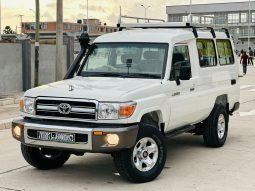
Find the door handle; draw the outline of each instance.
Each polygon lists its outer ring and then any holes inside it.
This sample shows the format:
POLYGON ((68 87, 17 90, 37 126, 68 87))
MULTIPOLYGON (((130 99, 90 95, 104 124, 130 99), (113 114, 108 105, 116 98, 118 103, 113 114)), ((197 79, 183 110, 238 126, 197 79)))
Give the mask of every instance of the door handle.
POLYGON ((195 91, 195 88, 190 88, 190 91, 195 91))
POLYGON ((172 94, 172 96, 176 96, 180 95, 180 92, 176 92, 172 94))
POLYGON ((231 85, 235 85, 236 84, 236 80, 234 79, 231 80, 231 85))

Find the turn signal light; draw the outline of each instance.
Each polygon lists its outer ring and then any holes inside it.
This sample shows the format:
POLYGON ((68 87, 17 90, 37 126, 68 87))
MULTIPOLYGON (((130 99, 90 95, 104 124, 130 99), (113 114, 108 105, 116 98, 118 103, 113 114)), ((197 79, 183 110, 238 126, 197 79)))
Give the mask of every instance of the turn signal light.
POLYGON ((19 108, 21 112, 23 109, 23 101, 22 98, 19 102, 19 108))
POLYGON ((136 105, 121 105, 120 108, 119 112, 119 116, 122 118, 126 118, 130 117, 133 113, 136 107, 136 105))
POLYGON ((103 134, 103 132, 99 131, 95 131, 92 133, 96 136, 102 136, 103 134))

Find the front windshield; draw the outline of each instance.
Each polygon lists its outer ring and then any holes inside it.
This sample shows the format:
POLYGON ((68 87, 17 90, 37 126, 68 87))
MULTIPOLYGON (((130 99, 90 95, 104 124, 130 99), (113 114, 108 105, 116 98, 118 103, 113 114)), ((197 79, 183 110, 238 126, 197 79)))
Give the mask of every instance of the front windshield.
POLYGON ((104 76, 111 77, 150 78, 161 79, 164 72, 168 46, 167 44, 151 43, 104 43, 100 44, 95 44, 94 47, 85 63, 81 69, 80 76, 88 77, 91 76, 104 76))

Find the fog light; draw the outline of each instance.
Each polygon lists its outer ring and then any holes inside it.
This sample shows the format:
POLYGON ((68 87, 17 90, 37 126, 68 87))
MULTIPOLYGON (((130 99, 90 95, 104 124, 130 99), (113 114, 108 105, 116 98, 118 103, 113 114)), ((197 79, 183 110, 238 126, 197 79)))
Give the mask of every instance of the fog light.
POLYGON ((115 146, 118 145, 119 141, 119 136, 116 134, 107 134, 105 138, 106 142, 111 146, 115 146))
POLYGON ((21 137, 22 127, 18 125, 16 125, 13 129, 13 135, 18 138, 20 138, 21 137))

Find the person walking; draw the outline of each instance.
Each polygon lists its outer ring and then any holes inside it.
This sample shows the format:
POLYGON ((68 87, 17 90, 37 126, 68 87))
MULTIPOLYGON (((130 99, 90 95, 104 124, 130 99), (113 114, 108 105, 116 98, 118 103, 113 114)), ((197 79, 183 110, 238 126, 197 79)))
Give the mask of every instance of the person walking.
POLYGON ((243 48, 240 53, 240 56, 241 58, 244 52, 243 48))
POLYGON ((246 51, 244 51, 240 61, 240 65, 241 63, 243 67, 243 75, 246 75, 247 71, 247 64, 248 66, 249 57, 246 53, 246 51))
POLYGON ((253 62, 254 54, 252 49, 251 48, 250 46, 249 48, 249 60, 248 65, 252 65, 253 67, 253 62))

